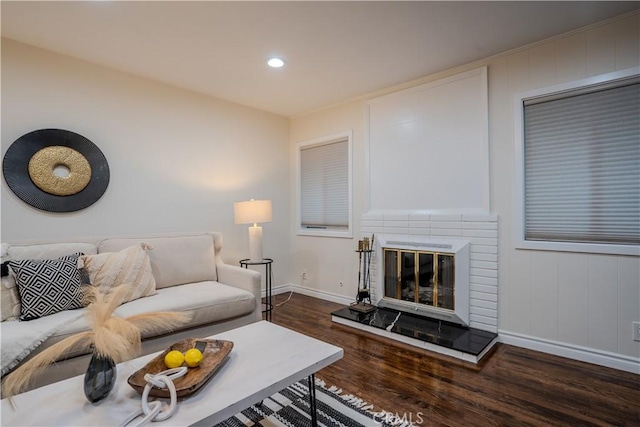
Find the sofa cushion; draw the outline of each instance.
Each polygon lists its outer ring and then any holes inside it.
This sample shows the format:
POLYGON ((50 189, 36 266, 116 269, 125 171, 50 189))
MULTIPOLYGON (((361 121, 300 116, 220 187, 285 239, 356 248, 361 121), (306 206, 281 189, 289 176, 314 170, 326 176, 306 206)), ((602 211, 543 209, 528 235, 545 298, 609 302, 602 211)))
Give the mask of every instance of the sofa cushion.
POLYGON ((105 294, 111 293, 120 286, 126 286, 128 290, 120 295, 121 303, 156 294, 156 283, 153 275, 147 250, 152 248, 142 242, 117 252, 104 252, 99 254, 82 256, 80 260, 80 267, 87 272, 92 285, 98 287, 101 292, 105 294))
POLYGON ((213 238, 212 234, 203 234, 174 237, 106 239, 100 242, 98 246, 98 253, 107 252, 116 252, 137 243, 146 242, 154 248, 149 254, 152 269, 158 289, 189 283, 217 280, 214 258, 215 254, 213 238))
POLYGON ((126 317, 141 313, 157 311, 171 311, 188 312, 192 314, 190 322, 179 329, 183 329, 224 320, 251 313, 255 307, 256 299, 252 293, 235 287, 212 281, 203 281, 159 290, 157 295, 141 300, 133 301, 119 307, 115 313, 120 316, 126 317))
MULTIPOLYGON (((117 308, 115 314, 124 318, 135 315, 156 311, 175 311, 192 313, 192 317, 189 323, 179 327, 180 330, 220 321, 225 321, 232 318, 249 314, 253 311, 256 304, 255 296, 247 291, 217 282, 205 281, 167 288, 159 289, 155 295, 126 303, 117 308)), ((88 320, 84 316, 68 324, 55 333, 32 354, 34 355, 56 343, 79 332, 87 331, 89 327, 88 320)), ((76 356, 87 352, 78 350, 65 356, 76 356)), ((163 331, 155 335, 161 335, 172 331, 163 331)), ((143 339, 152 337, 153 335, 143 335, 143 339)), ((33 322, 40 322, 40 318, 33 322)), ((5 330, 3 326, 3 335, 5 330)))
POLYGON ((88 255, 97 253, 97 248, 95 244, 87 243, 56 243, 53 244, 19 245, 9 245, 7 252, 7 259, 12 260, 37 259, 53 259, 73 254, 79 252, 88 255))
POLYGON ((14 272, 20 298, 20 320, 30 320, 49 315, 65 310, 78 308, 82 307, 81 280, 78 268, 78 258, 82 254, 79 253, 51 260, 18 260, 9 262, 10 269, 14 272))

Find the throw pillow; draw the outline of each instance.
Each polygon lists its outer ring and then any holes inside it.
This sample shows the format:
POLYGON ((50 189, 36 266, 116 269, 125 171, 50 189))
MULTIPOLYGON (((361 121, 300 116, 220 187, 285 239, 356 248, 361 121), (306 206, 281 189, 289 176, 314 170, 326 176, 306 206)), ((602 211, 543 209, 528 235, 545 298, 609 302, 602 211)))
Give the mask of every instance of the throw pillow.
POLYGON ((79 253, 51 260, 30 260, 10 261, 9 266, 15 276, 20 300, 20 314, 19 319, 24 321, 35 319, 65 310, 83 307, 80 274, 78 268, 78 259, 82 254, 79 253))
POLYGON ((17 288, 15 284, 15 281, 9 272, 9 261, 5 261, 1 265, 0 303, 1 303, 0 309, 1 321, 10 320, 16 320, 20 314, 20 302, 17 288))
POLYGON ((156 294, 156 282, 152 273, 150 260, 146 250, 151 250, 150 246, 144 243, 140 243, 117 252, 107 252, 94 255, 86 255, 80 258, 80 265, 88 274, 92 285, 98 287, 101 292, 106 294, 114 291, 118 286, 127 286, 127 291, 122 291, 120 304, 143 297, 156 294))
POLYGON ((20 302, 16 285, 12 287, 7 286, 8 277, 2 277, 2 282, 0 285, 1 321, 10 320, 16 320, 20 314, 20 302))

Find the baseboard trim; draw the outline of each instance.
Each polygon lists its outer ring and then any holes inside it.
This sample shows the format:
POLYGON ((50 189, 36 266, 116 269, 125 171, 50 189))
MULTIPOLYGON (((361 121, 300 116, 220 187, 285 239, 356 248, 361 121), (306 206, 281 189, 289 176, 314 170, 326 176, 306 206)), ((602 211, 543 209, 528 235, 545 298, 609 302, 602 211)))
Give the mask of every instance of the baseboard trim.
POLYGON ((624 371, 640 375, 640 358, 632 357, 575 345, 543 339, 502 330, 498 331, 500 342, 507 344, 581 361, 624 371))
MULTIPOLYGON (((272 287, 272 294, 273 296, 292 291, 294 291, 295 290, 290 288, 290 285, 286 284, 285 285, 281 285, 275 286, 272 287)), ((261 296, 262 298, 266 298, 266 289, 262 289, 261 292, 261 296)))
MULTIPOLYGON (((282 285, 274 286, 272 290, 273 295, 276 295, 292 291, 300 294, 317 298, 328 301, 334 302, 340 304, 348 305, 355 302, 355 296, 352 298, 346 297, 342 295, 302 286, 290 283, 282 285)), ((265 295, 264 289, 262 292, 263 298, 265 295)))

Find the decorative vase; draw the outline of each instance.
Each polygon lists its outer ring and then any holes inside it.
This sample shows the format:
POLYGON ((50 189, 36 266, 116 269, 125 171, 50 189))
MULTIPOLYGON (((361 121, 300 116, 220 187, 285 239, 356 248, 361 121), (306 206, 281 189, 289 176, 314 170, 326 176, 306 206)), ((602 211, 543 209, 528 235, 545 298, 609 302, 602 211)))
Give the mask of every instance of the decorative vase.
POLYGON ((117 372, 113 359, 106 357, 101 357, 94 353, 89 363, 84 379, 84 392, 87 399, 92 403, 94 403, 106 397, 114 387, 117 376, 117 372))

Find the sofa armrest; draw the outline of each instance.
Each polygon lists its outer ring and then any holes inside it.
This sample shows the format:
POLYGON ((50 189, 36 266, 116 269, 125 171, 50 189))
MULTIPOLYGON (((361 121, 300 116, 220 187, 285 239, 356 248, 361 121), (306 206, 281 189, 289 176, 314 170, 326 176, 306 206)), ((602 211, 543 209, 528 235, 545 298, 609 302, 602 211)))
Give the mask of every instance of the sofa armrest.
POLYGON ((254 294, 256 301, 256 306, 253 313, 256 321, 262 320, 261 274, 259 272, 223 263, 216 263, 217 270, 218 282, 245 290, 254 294))

